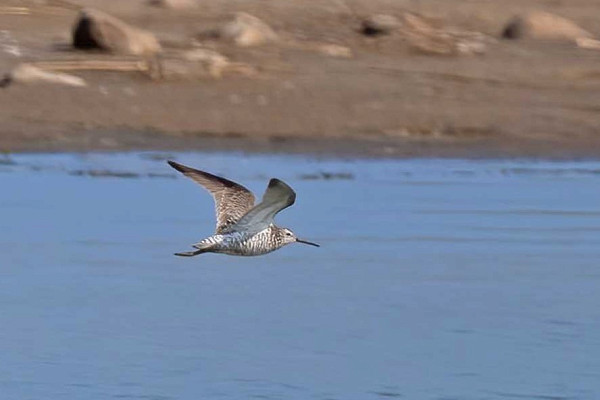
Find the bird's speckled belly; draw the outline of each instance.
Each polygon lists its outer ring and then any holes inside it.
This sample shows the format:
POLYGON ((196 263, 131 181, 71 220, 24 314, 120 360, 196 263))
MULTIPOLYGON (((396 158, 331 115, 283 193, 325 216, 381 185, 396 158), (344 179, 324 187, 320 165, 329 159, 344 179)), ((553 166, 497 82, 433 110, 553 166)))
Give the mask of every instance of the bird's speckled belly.
POLYGON ((280 247, 273 239, 270 228, 257 233, 237 232, 221 235, 214 235, 200 242, 197 247, 210 246, 211 252, 242 256, 253 256, 262 255, 274 251, 280 247))

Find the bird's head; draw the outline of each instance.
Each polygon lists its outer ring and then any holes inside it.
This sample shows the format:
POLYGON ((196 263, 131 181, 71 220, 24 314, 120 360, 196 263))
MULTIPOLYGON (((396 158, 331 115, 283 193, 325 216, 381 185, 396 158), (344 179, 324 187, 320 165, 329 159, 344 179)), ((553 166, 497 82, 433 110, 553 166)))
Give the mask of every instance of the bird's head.
POLYGON ((304 240, 298 238, 290 229, 284 228, 280 228, 279 231, 281 237, 283 242, 283 244, 287 244, 296 242, 314 246, 317 247, 321 247, 318 244, 304 240))

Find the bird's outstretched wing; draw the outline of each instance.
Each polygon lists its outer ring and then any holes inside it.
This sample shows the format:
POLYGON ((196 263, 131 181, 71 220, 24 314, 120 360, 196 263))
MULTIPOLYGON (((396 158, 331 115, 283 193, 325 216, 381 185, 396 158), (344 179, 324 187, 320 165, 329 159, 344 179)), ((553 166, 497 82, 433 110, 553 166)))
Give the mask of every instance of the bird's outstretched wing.
POLYGON ((214 199, 216 216, 216 233, 218 234, 227 231, 229 227, 237 222, 253 207, 255 199, 253 194, 243 186, 229 180, 198 170, 179 164, 173 161, 168 161, 169 165, 186 176, 190 178, 210 192, 214 199))
POLYGON ((238 222, 228 227, 227 231, 261 231, 274 222, 275 215, 282 210, 294 204, 296 195, 292 188, 282 181, 278 179, 271 179, 261 202, 248 211, 238 222))

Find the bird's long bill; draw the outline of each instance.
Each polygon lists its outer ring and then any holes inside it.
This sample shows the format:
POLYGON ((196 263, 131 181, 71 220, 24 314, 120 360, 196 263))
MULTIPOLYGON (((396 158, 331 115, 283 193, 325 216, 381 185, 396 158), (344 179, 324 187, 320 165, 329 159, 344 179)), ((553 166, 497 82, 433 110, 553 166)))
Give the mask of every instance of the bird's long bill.
POLYGON ((296 243, 297 242, 313 246, 318 247, 320 247, 320 245, 315 243, 299 239, 296 239, 296 243))

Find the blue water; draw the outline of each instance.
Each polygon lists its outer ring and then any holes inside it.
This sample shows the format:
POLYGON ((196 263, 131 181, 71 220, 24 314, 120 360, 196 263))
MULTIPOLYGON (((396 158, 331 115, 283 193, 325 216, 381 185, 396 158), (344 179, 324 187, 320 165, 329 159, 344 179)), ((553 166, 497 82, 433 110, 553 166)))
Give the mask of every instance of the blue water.
POLYGON ((212 198, 200 188, 168 167, 160 154, 15 155, 0 160, 0 400, 110 399, 189 400, 208 399, 433 399, 438 400, 505 399, 600 399, 600 162, 566 162, 433 160, 335 161, 297 157, 191 153, 170 155, 178 161, 237 180, 261 195, 270 176, 280 177, 297 190, 297 203, 277 216, 278 222, 323 247, 292 245, 266 256, 243 258, 209 254, 187 259, 172 256, 214 230, 212 198))

